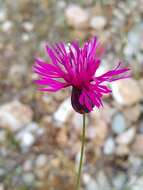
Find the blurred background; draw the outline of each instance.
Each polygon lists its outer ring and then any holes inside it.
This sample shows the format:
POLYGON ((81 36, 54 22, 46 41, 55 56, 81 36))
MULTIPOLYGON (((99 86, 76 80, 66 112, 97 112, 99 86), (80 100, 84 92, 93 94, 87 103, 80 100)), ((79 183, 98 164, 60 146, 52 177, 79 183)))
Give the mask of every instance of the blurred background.
POLYGON ((0 0, 0 190, 74 190, 76 177, 76 171, 79 159, 82 119, 81 115, 74 112, 70 104, 70 90, 65 90, 55 93, 49 94, 37 92, 36 88, 32 81, 36 77, 31 68, 36 55, 45 57, 44 46, 45 41, 52 43, 60 41, 69 42, 74 39, 79 40, 81 44, 86 40, 96 35, 98 36, 106 48, 106 53, 102 62, 101 71, 111 68, 120 60, 132 68, 133 78, 129 80, 124 80, 114 83, 111 87, 113 91, 112 95, 104 97, 104 108, 93 112, 89 114, 87 119, 86 144, 86 157, 83 169, 82 182, 82 190, 143 190, 143 76, 143 0, 31 0, 0 0))

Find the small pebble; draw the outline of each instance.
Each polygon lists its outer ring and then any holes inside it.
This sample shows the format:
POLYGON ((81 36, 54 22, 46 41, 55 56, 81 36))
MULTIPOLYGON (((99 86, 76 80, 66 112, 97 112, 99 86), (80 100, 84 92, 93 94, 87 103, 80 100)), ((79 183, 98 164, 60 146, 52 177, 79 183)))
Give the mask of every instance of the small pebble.
POLYGON ((124 114, 119 113, 117 114, 113 117, 113 119, 111 125, 113 132, 118 135, 119 134, 123 133, 126 129, 127 128, 124 116, 122 115, 124 114))
POLYGON ((109 137, 105 142, 103 149, 104 154, 106 155, 110 155, 114 153, 115 149, 116 148, 114 139, 111 137, 109 137))

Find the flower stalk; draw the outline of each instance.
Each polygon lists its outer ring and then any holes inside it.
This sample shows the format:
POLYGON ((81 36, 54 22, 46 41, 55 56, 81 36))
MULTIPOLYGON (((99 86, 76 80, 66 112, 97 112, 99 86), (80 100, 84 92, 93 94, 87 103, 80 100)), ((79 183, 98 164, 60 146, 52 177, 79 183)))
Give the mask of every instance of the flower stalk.
POLYGON ((78 171, 77 175, 76 190, 79 190, 80 188, 80 181, 82 169, 83 163, 84 152, 85 140, 86 125, 86 114, 83 114, 83 122, 82 135, 82 139, 81 137, 82 141, 82 145, 81 148, 80 159, 78 171))

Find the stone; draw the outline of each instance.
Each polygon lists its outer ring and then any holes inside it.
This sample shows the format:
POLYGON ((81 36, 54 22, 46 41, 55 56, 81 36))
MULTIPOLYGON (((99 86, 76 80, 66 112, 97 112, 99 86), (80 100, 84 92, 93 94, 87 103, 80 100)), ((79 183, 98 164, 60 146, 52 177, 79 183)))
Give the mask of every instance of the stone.
POLYGON ((90 22, 90 26, 92 29, 99 30, 103 29, 106 25, 107 23, 106 18, 103 16, 95 16, 91 18, 90 22))
POLYGON ((116 109, 111 107, 110 105, 105 102, 103 102, 103 108, 97 109, 98 108, 94 108, 94 111, 90 113, 90 117, 91 117, 94 123, 96 123, 100 120, 101 120, 110 125, 113 115, 116 113, 116 109))
POLYGON ((88 125, 86 134, 87 138, 88 138, 92 140, 95 139, 96 135, 96 128, 93 126, 89 126, 88 125))
POLYGON ((3 32, 7 32, 8 33, 12 30, 13 26, 13 22, 9 20, 7 20, 2 24, 1 28, 2 27, 3 32))
POLYGON ((58 132, 57 134, 56 141, 57 142, 59 146, 65 146, 68 142, 68 138, 67 133, 65 128, 61 128, 58 132))
POLYGON ((116 137, 116 142, 119 144, 123 144, 127 145, 131 143, 134 139, 135 137, 136 131, 135 127, 131 127, 133 128, 130 128, 121 134, 116 137))
POLYGON ((143 134, 143 120, 142 118, 139 122, 139 133, 143 134))
POLYGON ((27 132, 29 132, 35 135, 35 136, 39 136, 43 134, 44 132, 44 128, 41 127, 37 124, 39 123, 33 122, 32 122, 27 125, 26 126, 23 130, 27 132))
POLYGON ((119 173, 115 176, 114 176, 113 180, 113 184, 116 189, 124 189, 124 187, 126 183, 127 178, 125 174, 122 172, 117 172, 119 173))
POLYGON ((99 188, 97 183, 95 183, 97 182, 93 180, 95 179, 90 179, 89 183, 86 185, 86 190, 98 190, 99 188))
POLYGON ((142 158, 132 154, 133 155, 130 155, 129 159, 129 163, 131 167, 129 168, 131 168, 131 172, 132 172, 136 173, 140 171, 140 169, 142 166, 142 158))
POLYGON ((30 148, 34 143, 35 142, 35 138, 33 134, 29 132, 25 131, 22 131, 16 135, 16 139, 20 142, 20 146, 22 150, 22 152, 28 152, 30 148))
POLYGON ((99 185, 99 189, 102 190, 111 190, 112 189, 110 184, 109 183, 108 179, 105 173, 103 172, 105 171, 100 171, 97 176, 97 181, 99 185))
POLYGON ((110 190, 112 189, 108 181, 107 177, 103 171, 100 171, 97 175, 96 179, 93 179, 92 176, 91 178, 89 174, 84 174, 83 177, 83 181, 85 185, 86 188, 84 189, 89 190, 110 190))
POLYGON ((23 129, 18 132, 17 131, 16 138, 20 143, 21 148, 24 153, 26 151, 27 152, 32 145, 33 145, 36 140, 37 137, 41 136, 44 132, 44 128, 40 127, 39 126, 36 122, 32 122, 30 123, 24 127, 23 128, 23 129))
POLYGON ((123 113, 126 119, 126 121, 130 122, 128 123, 133 123, 137 121, 138 121, 139 117, 141 113, 141 105, 139 104, 137 104, 131 107, 127 107, 123 109, 123 113))
POLYGON ((35 172, 36 176, 40 179, 44 178, 44 177, 46 174, 48 170, 48 159, 46 155, 42 154, 40 155, 39 155, 35 161, 35 172))
POLYGON ((8 129, 12 131, 16 131, 22 128, 26 125, 32 121, 33 113, 32 109, 27 105, 25 105, 18 101, 14 101, 7 103, 1 106, 0 107, 0 128, 8 129))
POLYGON ((26 21, 28 22, 25 22, 22 24, 24 29, 25 29, 26 32, 32 32, 34 28, 34 27, 33 23, 26 21))
MULTIPOLYGON (((56 101, 54 99, 53 101, 53 96, 49 95, 51 94, 37 92, 35 95, 37 105, 38 109, 38 113, 43 114, 52 114, 56 111, 57 107, 56 101)), ((33 78, 32 80, 34 80, 33 78)))
POLYGON ((5 169, 0 167, 0 177, 4 176, 6 172, 5 169))
POLYGON ((0 190, 4 190, 5 188, 4 189, 4 184, 0 183, 0 190))
POLYGON ((131 189, 129 190, 142 190, 143 188, 143 176, 137 178, 135 178, 137 179, 133 181, 135 182, 131 183, 131 184, 129 188, 131 189))
POLYGON ((103 147, 103 151, 105 155, 110 155, 114 153, 115 149, 116 148, 114 139, 111 137, 109 137, 105 142, 104 146, 103 147))
POLYGON ((111 125, 112 130, 114 133, 118 135, 124 132, 126 129, 127 128, 124 116, 122 115, 124 114, 118 113, 113 117, 113 119, 111 125))
POLYGON ((27 42, 30 40, 30 35, 27 33, 23 33, 21 36, 22 41, 27 42))
POLYGON ((84 9, 77 5, 71 4, 73 5, 70 5, 66 8, 65 15, 66 20, 68 25, 76 29, 83 29, 88 28, 88 23, 89 17, 88 12, 84 9))
POLYGON ((12 85, 13 86, 18 89, 23 86, 23 80, 27 75, 27 71, 28 69, 26 64, 14 64, 9 68, 8 77, 9 75, 9 80, 12 85))
POLYGON ((114 83, 112 83, 112 90, 113 94, 112 92, 114 98, 116 102, 123 106, 130 106, 134 104, 139 102, 142 98, 142 93, 138 83, 136 80, 129 78, 131 79, 128 79, 117 81, 114 83))
POLYGON ((82 126, 81 123, 82 125, 82 120, 83 120, 81 116, 81 114, 80 114, 76 112, 75 112, 73 116, 72 123, 74 128, 78 131, 80 131, 82 127, 82 126))
POLYGON ((0 22, 2 22, 6 20, 6 15, 7 17, 6 10, 2 9, 1 11, 0 9, 0 22))
POLYGON ((35 161, 35 165, 37 168, 41 168, 46 167, 44 166, 48 164, 48 159, 46 155, 45 154, 42 154, 38 155, 38 156, 35 161))
POLYGON ((128 42, 125 47, 124 52, 124 54, 128 57, 132 57, 134 55, 138 54, 139 51, 142 50, 142 43, 141 45, 140 41, 143 37, 143 24, 141 23, 134 25, 132 29, 130 30, 128 34, 127 41, 128 42))
POLYGON ((119 144, 121 145, 117 145, 115 152, 116 155, 119 156, 124 156, 129 155, 130 151, 129 147, 128 146, 124 144, 119 144))
POLYGON ((73 109, 71 105, 71 101, 69 97, 68 99, 64 100, 61 104, 57 110, 54 114, 53 117, 56 122, 58 127, 62 127, 63 126, 62 124, 66 122, 66 120, 67 122, 69 118, 73 112, 73 109))
POLYGON ((27 173, 23 175, 23 180, 27 185, 31 185, 35 182, 35 178, 33 174, 31 173, 27 173))
POLYGON ((25 161, 23 165, 23 170, 26 172, 28 172, 32 170, 33 168, 33 160, 31 159, 29 159, 25 161))
POLYGON ((86 186, 86 190, 98 190, 99 189, 98 186, 97 182, 95 180, 90 177, 90 175, 85 173, 84 175, 83 173, 83 181, 86 186))
POLYGON ((0 143, 4 143, 2 142, 6 141, 6 131, 4 130, 0 130, 0 143))
POLYGON ((9 72, 9 76, 10 82, 11 80, 14 84, 21 83, 23 81, 23 77, 24 77, 27 71, 27 66, 25 65, 14 64, 10 69, 9 72))
POLYGON ((137 134, 133 144, 132 145, 132 150, 133 154, 137 155, 138 156, 143 156, 143 135, 142 134, 138 134, 138 136, 137 134))
POLYGON ((1 147, 0 152, 0 156, 5 157, 7 157, 9 153, 6 147, 1 147))
POLYGON ((102 146, 107 136, 108 132, 108 127, 106 123, 103 121, 102 120, 98 121, 95 125, 95 135, 96 143, 98 146, 102 146))
POLYGON ((139 84, 142 92, 143 94, 143 79, 142 77, 139 81, 139 84))

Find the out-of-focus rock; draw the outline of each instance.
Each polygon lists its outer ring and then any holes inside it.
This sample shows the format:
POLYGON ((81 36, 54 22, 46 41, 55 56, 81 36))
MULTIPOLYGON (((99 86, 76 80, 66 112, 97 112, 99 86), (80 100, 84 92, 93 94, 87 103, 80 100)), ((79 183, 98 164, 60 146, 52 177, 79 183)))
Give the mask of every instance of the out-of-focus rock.
POLYGON ((143 94, 143 78, 139 80, 139 84, 142 92, 143 94))
POLYGON ((30 32, 33 31, 34 27, 33 23, 26 21, 28 22, 24 22, 23 25, 23 27, 26 32, 30 32))
POLYGON ((101 120, 107 124, 107 125, 111 123, 111 120, 113 116, 116 112, 116 109, 112 108, 110 105, 105 102, 103 102, 104 107, 99 109, 98 110, 95 106, 94 111, 93 110, 90 114, 91 120, 94 126, 98 121, 100 122, 101 120))
POLYGON ((3 31, 4 32, 8 33, 11 32, 11 31, 13 27, 13 22, 9 20, 5 21, 1 26, 1 27, 3 31))
POLYGON ((103 171, 101 171, 97 174, 96 179, 95 181, 93 178, 91 178, 89 174, 84 174, 83 177, 83 181, 86 187, 86 190, 110 190, 112 189, 108 181, 107 177, 103 171))
POLYGON ((131 185, 129 185, 130 190, 142 190, 143 186, 143 176, 137 178, 135 178, 137 179, 133 181, 135 182, 131 183, 131 185))
POLYGON ((130 30, 128 34, 128 38, 127 42, 128 42, 125 47, 124 52, 127 57, 132 57, 133 55, 137 55, 139 51, 143 49, 143 45, 140 42, 140 41, 143 37, 143 24, 141 23, 136 24, 131 30, 130 30))
POLYGON ((121 145, 117 145, 115 152, 116 155, 119 156, 125 156, 129 154, 130 150, 128 146, 124 144, 119 144, 121 145))
POLYGON ((23 170, 26 172, 28 172, 32 170, 33 168, 33 160, 31 159, 29 159, 25 161, 23 165, 23 170))
POLYGON ((110 185, 107 177, 105 173, 103 172, 105 171, 100 171, 97 176, 97 181, 99 185, 99 189, 104 190, 111 190, 112 189, 110 185))
POLYGON ((133 127, 129 129, 125 131, 125 132, 121 134, 116 137, 116 142, 119 144, 123 144, 127 145, 131 143, 135 137, 136 131, 135 127, 133 127))
POLYGON ((142 134, 138 134, 136 137, 134 142, 132 146, 132 152, 137 155, 139 156, 143 156, 143 135, 142 134))
POLYGON ((20 146, 23 152, 27 152, 30 148, 35 142, 37 137, 41 136, 44 132, 44 128, 40 128, 38 124, 34 122, 32 122, 29 124, 21 130, 16 134, 16 139, 20 142, 20 146))
POLYGON ((105 142, 103 149, 104 154, 109 155, 113 154, 115 150, 115 148, 116 148, 114 139, 111 137, 109 137, 105 142))
POLYGON ((82 120, 83 120, 81 116, 81 114, 80 114, 76 112, 75 112, 73 116, 72 123, 74 128, 78 131, 80 131, 82 127, 82 126, 81 123, 82 125, 82 120))
POLYGON ((94 126, 89 126, 88 125, 86 134, 87 138, 91 139, 95 139, 96 135, 96 127, 94 126))
POLYGON ((65 128, 61 128, 58 133, 57 136, 57 138, 56 139, 58 144, 62 146, 65 146, 67 143, 68 142, 68 138, 67 133, 65 128))
POLYGON ((48 159, 46 155, 42 154, 38 156, 35 162, 35 173, 39 179, 45 178, 44 177, 46 174, 48 170, 48 159))
POLYGON ((7 13, 6 15, 6 10, 5 9, 1 9, 0 12, 0 22, 4 21, 5 19, 6 21, 7 13))
POLYGON ((0 167, 0 177, 3 177, 4 176, 6 172, 4 168, 0 167))
POLYGON ((35 178, 33 174, 34 173, 25 173, 23 176, 23 181, 28 185, 33 185, 35 182, 35 178))
POLYGON ((21 36, 22 41, 27 42, 30 40, 30 35, 27 33, 23 33, 21 36))
POLYGON ((111 126, 113 131, 115 134, 119 134, 123 133, 126 129, 127 128, 124 116, 122 115, 124 114, 119 113, 117 114, 113 117, 113 118, 111 126))
POLYGON ((38 109, 38 113, 45 114, 43 113, 50 114, 54 112, 55 112, 56 108, 56 104, 57 105, 55 101, 53 100, 53 96, 49 95, 51 94, 43 93, 39 93, 37 92, 35 96, 36 101, 38 109))
POLYGON ((103 16, 95 16, 91 18, 90 23, 90 27, 93 29, 97 30, 101 30, 106 26, 107 22, 105 17, 103 16))
POLYGON ((16 139, 20 142, 20 146, 22 150, 22 152, 26 152, 29 151, 29 150, 34 143, 35 142, 35 138, 33 134, 29 132, 25 131, 22 131, 16 135, 16 139))
POLYGON ((90 174, 84 174, 83 177, 83 181, 86 186, 86 190, 98 190, 99 188, 97 182, 88 175, 90 174))
POLYGON ((98 146, 102 146, 104 142, 106 137, 107 137, 108 131, 108 127, 106 123, 107 122, 105 122, 101 120, 96 123, 95 124, 95 142, 98 146))
POLYGON ((8 129, 12 131, 16 131, 20 129, 24 126, 31 122, 32 120, 33 115, 33 111, 31 109, 28 105, 25 105, 18 101, 12 101, 12 102, 5 104, 0 107, 0 127, 8 129))
POLYGON ((139 129, 139 133, 143 134, 143 120, 142 118, 139 122, 139 127, 138 125, 139 129))
MULTIPOLYGON (((56 189, 66 190, 71 190, 75 189, 75 175, 73 174, 73 170, 74 166, 69 160, 62 157, 62 161, 59 161, 59 159, 52 159, 52 161, 49 161, 48 165, 49 167, 48 175, 48 179, 47 186, 44 188, 42 189, 49 189, 49 187, 51 187, 56 190, 56 189)), ((47 179, 47 174, 46 177, 47 179)), ((45 181, 45 178, 44 179, 45 181)))
POLYGON ((122 172, 119 173, 115 176, 113 180, 113 184, 116 189, 123 189, 123 188, 125 184, 127 179, 126 180, 126 175, 122 172))
POLYGON ((62 127, 63 126, 62 124, 66 122, 66 120, 67 122, 73 112, 73 107, 72 109, 70 98, 67 99, 61 103, 61 104, 57 110, 54 114, 53 118, 54 118, 58 127, 62 127))
POLYGON ((77 5, 69 5, 66 10, 65 13, 66 20, 69 26, 70 26, 76 29, 84 29, 88 27, 88 23, 89 17, 88 12, 79 6, 77 5))
POLYGON ((37 158, 35 162, 36 167, 40 168, 45 167, 45 166, 48 162, 47 156, 44 154, 40 154, 37 158))
POLYGON ((130 106, 140 101, 142 97, 142 93, 138 83, 136 80, 132 79, 128 79, 124 80, 116 81, 117 82, 112 84, 113 96, 114 98, 117 102, 118 103, 122 105, 129 106, 130 106))
POLYGON ((22 82, 27 70, 27 66, 23 64, 24 65, 16 64, 12 66, 9 71, 9 78, 12 83, 13 81, 13 83, 15 86, 20 85, 22 85, 22 82))
POLYGON ((142 166, 142 158, 138 156, 134 155, 133 156, 134 152, 131 156, 130 154, 129 161, 129 163, 131 167, 132 171, 137 172, 139 171, 142 166))
POLYGON ((140 104, 136 104, 135 106, 124 108, 123 111, 125 117, 127 122, 132 123, 137 121, 138 120, 141 113, 141 105, 140 104))
POLYGON ((35 135, 33 136, 39 136, 43 134, 44 132, 44 128, 41 127, 37 124, 39 123, 33 122, 32 122, 27 125, 26 126, 23 130, 24 131, 30 132, 31 133, 35 135))
POLYGON ((0 190, 5 190, 4 186, 1 182, 0 185, 0 190))
POLYGON ((0 129, 0 143, 3 143, 6 139, 6 131, 2 129, 1 131, 0 129))

